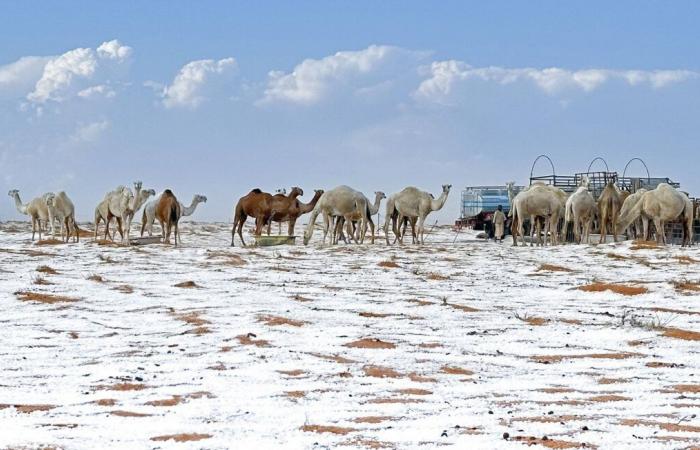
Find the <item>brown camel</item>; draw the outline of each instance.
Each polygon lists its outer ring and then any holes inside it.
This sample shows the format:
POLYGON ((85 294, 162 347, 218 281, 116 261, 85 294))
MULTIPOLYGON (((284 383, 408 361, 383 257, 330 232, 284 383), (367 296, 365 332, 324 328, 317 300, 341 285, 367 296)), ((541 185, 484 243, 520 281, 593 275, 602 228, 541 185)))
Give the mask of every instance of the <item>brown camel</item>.
POLYGON ((609 182, 602 192, 598 200, 598 208, 600 232, 600 243, 604 243, 606 239, 608 223, 612 224, 611 225, 614 241, 617 242, 617 226, 619 217, 619 213, 622 205, 621 194, 614 182, 609 182))
POLYGON ((166 189, 161 196, 156 206, 155 213, 155 218, 159 221, 161 228, 164 232, 164 243, 170 243, 171 230, 174 231, 174 245, 177 246, 179 230, 178 227, 178 221, 181 216, 180 205, 176 197, 170 189, 166 189))
POLYGON ((272 214, 271 204, 273 196, 256 188, 251 191, 245 196, 240 198, 235 207, 231 246, 234 246, 234 238, 237 231, 244 247, 246 246, 242 234, 242 229, 248 217, 254 217, 256 221, 255 235, 260 236, 264 225, 268 223, 272 214))
POLYGON ((295 201, 296 205, 292 210, 295 214, 290 214, 289 223, 289 228, 288 235, 291 236, 294 234, 295 222, 299 217, 312 211, 316 205, 321 196, 324 192, 324 190, 319 189, 314 191, 314 196, 309 203, 303 203, 296 199, 295 201))
MULTIPOLYGON (((267 234, 270 235, 272 222, 279 222, 290 221, 292 216, 297 216, 297 197, 302 196, 304 191, 298 187, 293 187, 288 195, 280 193, 273 195, 270 203, 271 215, 268 223, 267 234)), ((288 230, 288 234, 292 236, 292 229, 291 226, 288 230)))

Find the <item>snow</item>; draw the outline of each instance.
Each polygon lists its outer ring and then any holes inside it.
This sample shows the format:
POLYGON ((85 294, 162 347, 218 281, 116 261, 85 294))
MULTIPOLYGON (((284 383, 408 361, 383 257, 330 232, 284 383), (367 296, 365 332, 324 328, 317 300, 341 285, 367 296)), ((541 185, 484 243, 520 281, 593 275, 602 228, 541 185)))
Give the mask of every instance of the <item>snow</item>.
POLYGON ((26 223, 0 223, 0 447, 113 448, 426 448, 448 445, 458 448, 521 448, 532 442, 549 445, 582 444, 604 448, 683 448, 700 442, 700 366, 697 334, 681 339, 663 335, 668 328, 700 332, 699 292, 678 289, 674 282, 700 282, 700 248, 635 249, 631 242, 587 246, 517 247, 478 240, 473 232, 456 233, 445 227, 428 234, 425 246, 387 246, 380 235, 375 245, 321 245, 319 232, 310 245, 252 248, 230 247, 230 224, 183 223, 181 248, 159 245, 132 247, 99 245, 84 237, 79 244, 35 245, 26 223), (588 292, 576 288, 595 281, 645 287, 649 292, 631 296, 608 291, 588 292), (20 291, 69 297, 73 302, 44 303, 20 299, 20 291), (347 346, 361 339, 379 339, 379 349, 347 346), (372 377, 372 365, 395 372, 396 377, 372 377), (150 440, 184 433, 199 441, 150 440), (538 270, 544 263, 573 271, 538 270), (37 272, 42 265, 57 270, 57 275, 37 272), (174 287, 187 280, 197 283, 195 288, 174 287), (464 369, 464 373, 447 373, 446 368, 464 369), (139 390, 113 390, 119 384, 139 390), (48 405, 36 411, 26 405, 48 405), (99 274, 105 282, 87 279, 99 274))

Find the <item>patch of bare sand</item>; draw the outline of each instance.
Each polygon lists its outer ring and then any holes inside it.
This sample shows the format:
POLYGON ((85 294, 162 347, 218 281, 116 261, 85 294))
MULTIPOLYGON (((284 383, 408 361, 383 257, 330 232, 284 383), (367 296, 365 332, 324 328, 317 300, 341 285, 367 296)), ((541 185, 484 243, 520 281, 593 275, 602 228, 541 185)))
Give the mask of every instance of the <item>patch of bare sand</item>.
POLYGON ((303 370, 299 369, 295 369, 291 370, 277 370, 278 373, 292 377, 299 377, 306 374, 307 373, 303 370))
POLYGON ((45 265, 40 265, 42 266, 37 267, 36 271, 44 274, 51 275, 55 275, 59 274, 59 272, 49 266, 45 265))
POLYGON ((696 426, 679 423, 670 423, 657 421, 634 419, 624 419, 620 421, 620 425, 635 427, 640 426, 657 427, 666 431, 675 432, 685 432, 700 433, 700 426, 696 426))
POLYGON ((561 355, 543 355, 531 356, 530 359, 539 363, 551 363, 560 362, 566 359, 582 359, 586 358, 597 359, 625 359, 635 357, 644 356, 638 353, 624 352, 620 352, 618 353, 599 353, 583 354, 561 355))
POLYGON ((148 387, 146 384, 138 383, 123 382, 119 382, 111 385, 98 385, 93 388, 96 390, 125 391, 138 391, 146 389, 148 387))
POLYGON ((359 340, 344 344, 345 347, 353 348, 374 349, 393 349, 397 346, 393 343, 385 341, 375 338, 365 338, 359 340))
POLYGON ((549 438, 545 436, 539 438, 532 436, 516 436, 510 438, 510 440, 517 441, 529 446, 539 446, 552 449, 564 449, 579 448, 596 449, 597 446, 590 444, 549 438))
POLYGON ((463 375, 470 376, 474 374, 474 372, 470 370, 454 366, 444 366, 441 368, 441 372, 448 374, 457 375, 463 375))
POLYGON ((340 435, 346 435, 353 432, 358 431, 353 428, 336 426, 330 425, 305 425, 299 428, 305 432, 324 433, 328 433, 340 435))
POLYGON ((353 422, 358 423, 366 423, 375 424, 387 421, 393 421, 397 419, 395 417, 387 416, 361 416, 363 417, 358 417, 352 420, 353 422))
POLYGON ((599 292, 610 291, 619 294, 629 296, 634 296, 647 293, 648 289, 646 287, 638 286, 630 286, 622 284, 617 284, 598 282, 596 282, 591 284, 580 286, 576 289, 586 292, 599 292))
POLYGON ((14 408, 17 412, 29 414, 35 412, 44 412, 56 408, 56 405, 42 404, 0 404, 0 410, 10 408, 14 408))
POLYGON ((69 303, 76 302, 80 299, 71 297, 50 294, 35 292, 23 291, 19 291, 14 293, 14 294, 19 300, 24 301, 35 302, 47 304, 64 303, 69 303))
POLYGON ((181 433, 177 434, 156 436, 149 439, 152 441, 169 441, 171 440, 177 442, 188 442, 199 441, 211 438, 213 436, 209 434, 191 433, 181 433))
POLYGON ((120 417, 149 417, 153 415, 151 414, 134 412, 132 411, 118 410, 114 410, 109 412, 110 415, 112 415, 120 417))
POLYGON ((586 400, 588 401, 600 403, 611 402, 624 401, 628 401, 633 400, 629 397, 611 394, 601 395, 591 397, 586 400))
POLYGON ((201 287, 194 282, 194 281, 188 280, 190 281, 186 281, 175 284, 174 287, 190 289, 193 288, 197 288, 201 287))
POLYGON ((336 362, 342 364, 347 364, 356 363, 357 361, 337 355, 326 355, 318 353, 309 353, 310 355, 323 359, 336 362))
POLYGON ((675 328, 665 327, 667 328, 662 328, 663 332, 662 333, 663 336, 677 339, 693 341, 700 341, 700 332, 686 330, 675 328))
POLYGON ((274 326, 287 325, 295 327, 301 327, 308 323, 303 321, 291 319, 279 316, 267 315, 258 316, 258 321, 262 322, 269 326, 274 326))
POLYGON ((391 368, 387 367, 372 365, 365 365, 362 369, 366 376, 380 378, 399 378, 405 376, 397 371, 391 368))
POLYGON ((552 272, 573 272, 574 270, 561 266, 550 264, 548 264, 544 263, 546 264, 541 264, 536 271, 539 272, 545 271, 552 272))

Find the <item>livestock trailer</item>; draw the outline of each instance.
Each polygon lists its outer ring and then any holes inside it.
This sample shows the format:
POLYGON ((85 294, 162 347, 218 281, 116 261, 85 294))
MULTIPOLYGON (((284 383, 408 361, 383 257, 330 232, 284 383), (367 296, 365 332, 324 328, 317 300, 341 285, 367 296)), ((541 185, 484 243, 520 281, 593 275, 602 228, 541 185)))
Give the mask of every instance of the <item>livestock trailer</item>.
MULTIPOLYGON (((461 193, 461 200, 460 217, 456 222, 456 226, 465 226, 478 230, 484 230, 485 223, 490 221, 493 214, 500 204, 507 217, 510 210, 510 201, 507 187, 503 185, 492 185, 490 186, 474 186, 466 187, 461 193)), ((521 191, 524 186, 514 186, 514 195, 521 191)), ((508 220, 505 228, 509 228, 508 220)))

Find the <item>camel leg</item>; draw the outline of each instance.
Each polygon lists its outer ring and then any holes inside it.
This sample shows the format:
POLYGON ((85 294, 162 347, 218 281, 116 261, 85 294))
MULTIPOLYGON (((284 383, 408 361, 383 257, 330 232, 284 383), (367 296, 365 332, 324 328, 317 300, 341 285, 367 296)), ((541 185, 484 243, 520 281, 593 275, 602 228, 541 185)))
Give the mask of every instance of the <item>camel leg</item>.
POLYGON ((371 234, 371 244, 374 244, 375 242, 375 227, 374 223, 370 218, 369 223, 371 234))
POLYGON ((657 243, 662 244, 664 244, 664 232, 663 225, 661 219, 656 218, 654 219, 654 223, 656 230, 656 239, 657 243))
POLYGON ((33 216, 32 218, 32 236, 31 240, 34 241, 35 237, 36 227, 36 220, 33 216))
POLYGON ((94 239, 97 240, 98 232, 98 228, 101 217, 99 214, 95 214, 94 225, 95 223, 94 235, 94 239))
MULTIPOLYGON (((295 227, 296 218, 290 218, 288 222, 288 236, 293 236, 295 227)), ((281 228, 281 223, 280 225, 280 230, 281 228)))
MULTIPOLYGON (((242 230, 247 219, 247 215, 243 214, 242 214, 239 221, 238 222, 238 227, 237 231, 242 243, 243 247, 247 247, 246 243, 244 241, 242 233, 242 230)), ((233 238, 232 241, 233 243, 233 238)))
POLYGON ((600 244, 604 243, 607 233, 607 215, 604 213, 601 214, 600 223, 600 238, 599 242, 600 244))
POLYGON ((425 219, 427 219, 423 216, 420 216, 418 223, 418 234, 417 238, 418 244, 424 244, 424 227, 425 219))
POLYGON ((578 219, 574 218, 573 224, 574 228, 573 230, 574 234, 574 242, 578 244, 580 244, 581 236, 580 224, 578 219))

